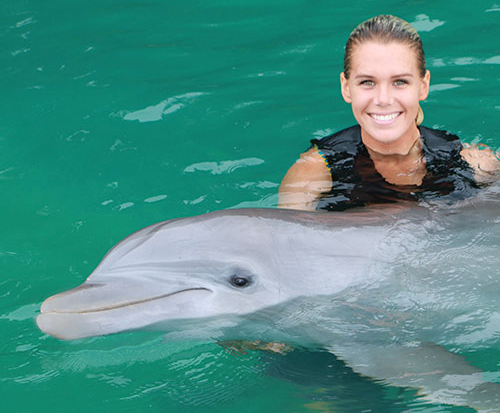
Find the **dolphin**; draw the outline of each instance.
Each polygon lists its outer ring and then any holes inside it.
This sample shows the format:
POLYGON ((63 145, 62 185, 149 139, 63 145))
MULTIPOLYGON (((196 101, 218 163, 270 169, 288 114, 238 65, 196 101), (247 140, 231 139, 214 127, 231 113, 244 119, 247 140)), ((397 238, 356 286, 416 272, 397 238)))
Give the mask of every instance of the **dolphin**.
POLYGON ((377 215, 360 212, 344 216, 329 214, 313 214, 297 211, 270 209, 235 209, 209 213, 205 215, 165 221, 149 226, 127 237, 110 250, 96 269, 81 286, 49 298, 43 303, 37 322, 42 331, 62 339, 73 339, 108 334, 154 326, 164 321, 207 318, 225 315, 245 315, 304 295, 331 294, 337 293, 352 285, 366 281, 378 266, 383 266, 392 259, 380 252, 380 245, 388 236, 390 225, 368 225, 385 217, 384 211, 377 215))
POLYGON ((396 386, 416 387, 430 401, 472 407, 485 412, 500 412, 500 385, 485 380, 481 371, 451 349, 490 345, 496 342, 500 327, 499 295, 500 241, 500 191, 496 187, 473 199, 452 205, 440 204, 416 205, 404 204, 336 213, 309 212, 274 209, 231 209, 156 223, 127 237, 110 250, 96 269, 80 287, 52 296, 43 302, 37 324, 43 332, 61 339, 76 339, 140 329, 164 330, 170 339, 250 340, 278 341, 300 346, 320 346, 333 352, 355 371, 396 386))

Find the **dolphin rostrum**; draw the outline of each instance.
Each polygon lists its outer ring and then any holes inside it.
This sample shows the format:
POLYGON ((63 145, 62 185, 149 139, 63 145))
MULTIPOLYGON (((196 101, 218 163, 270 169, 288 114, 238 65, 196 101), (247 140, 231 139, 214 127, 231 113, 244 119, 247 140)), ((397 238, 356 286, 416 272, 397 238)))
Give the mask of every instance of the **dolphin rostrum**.
POLYGON ((36 322, 42 331, 62 339, 74 339, 138 329, 164 330, 171 339, 251 340, 278 341, 299 345, 319 345, 332 351, 356 371, 398 386, 417 387, 430 401, 469 406, 488 412, 500 411, 500 385, 484 380, 480 370, 468 364, 461 356, 445 349, 471 348, 494 344, 500 330, 494 321, 500 319, 499 293, 500 199, 496 189, 479 198, 454 207, 439 205, 370 209, 338 213, 318 213, 273 209, 234 209, 157 223, 132 234, 116 245, 81 286, 49 298, 43 304, 36 322))

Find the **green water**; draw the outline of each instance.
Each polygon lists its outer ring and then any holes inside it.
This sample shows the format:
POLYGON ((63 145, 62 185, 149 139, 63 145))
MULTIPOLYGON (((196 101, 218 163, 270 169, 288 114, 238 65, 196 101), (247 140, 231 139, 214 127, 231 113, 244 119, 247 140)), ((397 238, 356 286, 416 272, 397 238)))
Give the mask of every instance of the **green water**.
MULTIPOLYGON (((0 5, 0 91, 0 174, 2 235, 0 239, 0 398, 3 412, 326 412, 465 412, 469 409, 425 404, 411 391, 386 387, 355 375, 325 352, 288 356, 251 354, 236 358, 214 343, 166 343, 158 333, 132 333, 65 343, 41 334, 33 321, 45 297, 80 284, 112 245, 131 232, 157 221, 232 207, 276 205, 276 190, 285 171, 310 140, 353 124, 350 108, 340 97, 338 80, 346 37, 355 24, 378 13, 393 13, 415 24, 423 38, 433 85, 429 99, 423 105, 427 126, 447 129, 459 134, 465 142, 480 142, 499 148, 499 6, 488 0, 456 3, 426 0, 403 2, 390 0, 342 2, 335 0, 272 1, 254 0, 183 1, 53 0, 1 0, 0 5), (288 364, 298 381, 271 372, 272 366, 288 364)), ((497 365, 488 365, 487 350, 472 356, 478 366, 497 372, 497 365)))

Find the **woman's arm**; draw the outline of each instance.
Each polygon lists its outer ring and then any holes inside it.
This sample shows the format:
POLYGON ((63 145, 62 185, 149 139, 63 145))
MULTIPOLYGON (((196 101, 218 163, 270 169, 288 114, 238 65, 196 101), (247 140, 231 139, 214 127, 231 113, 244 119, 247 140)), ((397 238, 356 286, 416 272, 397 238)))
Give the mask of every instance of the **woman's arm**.
POLYGON ((332 181, 330 171, 326 164, 324 159, 316 148, 312 148, 301 155, 299 159, 293 164, 284 177, 279 188, 279 203, 277 207, 302 210, 314 210, 321 194, 330 190, 332 186, 332 181))
POLYGON ((497 155, 485 145, 479 144, 483 147, 481 148, 477 145, 464 144, 464 147, 461 152, 461 156, 465 159, 474 170, 475 174, 475 178, 478 183, 490 183, 496 180, 500 177, 500 161, 497 155))

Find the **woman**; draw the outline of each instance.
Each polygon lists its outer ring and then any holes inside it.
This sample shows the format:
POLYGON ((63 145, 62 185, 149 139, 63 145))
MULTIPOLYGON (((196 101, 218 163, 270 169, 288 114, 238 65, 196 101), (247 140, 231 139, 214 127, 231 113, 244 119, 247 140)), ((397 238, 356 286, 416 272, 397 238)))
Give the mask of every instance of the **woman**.
POLYGON ((319 140, 312 140, 312 147, 300 157, 283 178, 279 191, 279 207, 309 210, 343 210, 351 207, 402 200, 417 200, 428 197, 443 196, 458 199, 471 195, 483 184, 496 179, 500 162, 491 150, 462 145, 458 137, 447 132, 422 127, 423 114, 418 102, 426 99, 429 93, 430 73, 426 68, 423 47, 419 35, 410 24, 394 16, 380 15, 361 23, 351 34, 346 44, 343 71, 340 76, 342 97, 351 106, 358 125, 319 140))

